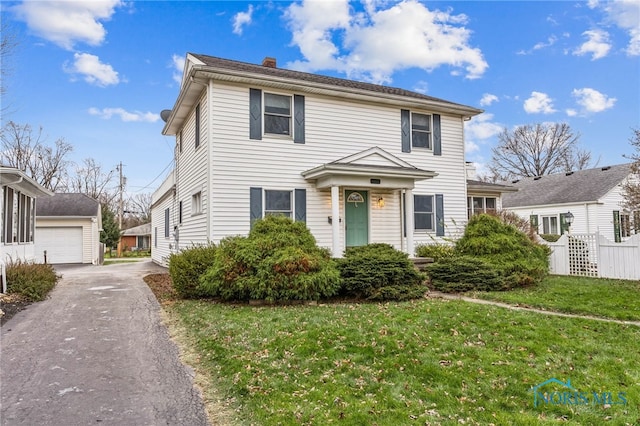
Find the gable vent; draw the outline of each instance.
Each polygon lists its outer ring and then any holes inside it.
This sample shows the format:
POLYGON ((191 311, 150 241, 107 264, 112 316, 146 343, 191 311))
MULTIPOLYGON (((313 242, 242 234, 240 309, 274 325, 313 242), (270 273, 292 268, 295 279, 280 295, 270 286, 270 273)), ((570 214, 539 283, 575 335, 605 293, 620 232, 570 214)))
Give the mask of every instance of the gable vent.
POLYGON ((602 171, 606 171, 612 168, 610 167, 612 166, 605 166, 607 167, 602 167, 601 171, 602 169, 602 171))

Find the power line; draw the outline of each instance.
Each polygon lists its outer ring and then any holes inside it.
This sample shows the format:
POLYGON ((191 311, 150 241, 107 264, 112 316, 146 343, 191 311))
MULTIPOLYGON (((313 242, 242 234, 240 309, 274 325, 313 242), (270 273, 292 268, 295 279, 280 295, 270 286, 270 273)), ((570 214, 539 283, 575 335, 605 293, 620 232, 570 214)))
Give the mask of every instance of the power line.
POLYGON ((174 161, 173 158, 168 165, 148 184, 145 186, 140 188, 140 189, 133 191, 131 191, 135 193, 143 191, 143 190, 148 188, 162 176, 163 176, 166 171, 173 165, 174 161))

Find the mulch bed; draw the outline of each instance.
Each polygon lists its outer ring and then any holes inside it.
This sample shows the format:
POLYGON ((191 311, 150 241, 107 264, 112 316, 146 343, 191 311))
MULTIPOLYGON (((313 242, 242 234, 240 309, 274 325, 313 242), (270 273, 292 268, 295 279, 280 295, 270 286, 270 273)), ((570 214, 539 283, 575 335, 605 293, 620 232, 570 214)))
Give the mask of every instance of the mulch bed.
POLYGON ((28 301, 21 296, 16 294, 0 294, 0 326, 4 325, 9 319, 19 312, 27 308, 32 302, 28 301))

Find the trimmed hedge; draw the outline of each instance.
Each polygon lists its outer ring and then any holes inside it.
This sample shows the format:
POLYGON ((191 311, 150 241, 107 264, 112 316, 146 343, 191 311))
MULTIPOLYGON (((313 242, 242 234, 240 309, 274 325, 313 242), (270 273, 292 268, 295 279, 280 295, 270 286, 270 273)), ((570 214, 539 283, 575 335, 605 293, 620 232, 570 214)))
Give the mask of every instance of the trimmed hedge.
POLYGON ((38 264, 19 260, 10 262, 6 266, 7 292, 12 293, 19 294, 29 301, 34 302, 41 301, 45 299, 49 293, 55 286, 60 277, 56 273, 52 265, 48 264, 38 264))
POLYGON ((337 294, 340 287, 339 273, 329 251, 318 247, 314 238, 303 222, 294 222, 284 216, 269 216, 256 222, 248 237, 235 236, 223 239, 219 244, 213 264, 200 279, 200 290, 208 296, 221 298, 225 300, 265 300, 271 302, 297 300, 317 300, 337 294))
POLYGON ((495 291, 504 289, 504 283, 503 279, 495 268, 487 262, 478 258, 470 256, 456 256, 443 259, 436 263, 427 266, 427 272, 431 279, 431 285, 436 290, 449 293, 452 292, 465 292, 474 290, 481 291, 495 291))
POLYGON ((348 248, 343 259, 338 259, 338 266, 342 280, 342 295, 370 300, 405 300, 422 297, 428 288, 423 284, 426 277, 415 268, 412 262, 408 259, 408 255, 397 250, 387 244, 378 243, 358 247, 348 248))
POLYGON ((179 297, 186 299, 194 299, 203 296, 202 292, 199 288, 199 284, 200 276, 213 264, 217 247, 213 244, 206 245, 195 245, 180 252, 171 254, 169 258, 169 273, 171 277, 173 287, 176 291, 179 297))

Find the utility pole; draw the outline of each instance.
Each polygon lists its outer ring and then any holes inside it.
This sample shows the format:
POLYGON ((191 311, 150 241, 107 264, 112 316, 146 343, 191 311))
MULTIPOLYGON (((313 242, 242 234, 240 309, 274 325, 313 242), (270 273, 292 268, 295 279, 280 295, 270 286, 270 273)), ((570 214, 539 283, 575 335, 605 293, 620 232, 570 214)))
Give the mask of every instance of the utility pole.
POLYGON ((123 169, 122 162, 120 162, 118 167, 117 167, 119 171, 119 210, 118 214, 119 218, 119 229, 122 230, 123 210, 123 192, 124 186, 123 173, 123 169))

